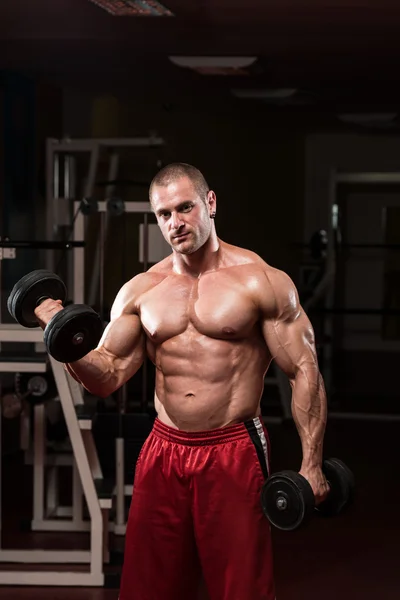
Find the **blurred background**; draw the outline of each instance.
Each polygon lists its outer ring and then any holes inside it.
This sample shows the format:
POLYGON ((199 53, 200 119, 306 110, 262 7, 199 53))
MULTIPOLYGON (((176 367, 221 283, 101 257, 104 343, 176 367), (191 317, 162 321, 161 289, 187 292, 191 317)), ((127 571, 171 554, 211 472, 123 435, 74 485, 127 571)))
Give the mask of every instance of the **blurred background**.
MULTIPOLYGON (((354 471, 357 485, 356 501, 349 511, 332 520, 315 519, 305 528, 293 533, 274 532, 278 599, 398 599, 400 591, 398 579, 398 443, 400 414, 397 385, 400 344, 400 44, 399 40, 400 10, 394 1, 237 0, 167 1, 165 5, 152 0, 59 0, 55 2, 15 0, 0 5, 0 282, 1 505, 0 598, 116 599, 135 461, 154 419, 154 372, 150 362, 120 391, 104 401, 82 392, 46 357, 40 331, 19 328, 8 313, 6 301, 15 282, 31 269, 53 269, 68 285, 68 302, 87 302, 108 322, 111 304, 121 285, 168 254, 148 204, 148 184, 162 166, 179 160, 198 166, 218 198, 217 233, 224 241, 250 249, 291 276, 315 330, 319 363, 328 393, 329 414, 325 453, 344 459, 354 471)), ((290 413, 290 396, 285 376, 272 366, 266 378, 261 409, 271 437, 274 470, 300 468, 300 446, 290 413)))

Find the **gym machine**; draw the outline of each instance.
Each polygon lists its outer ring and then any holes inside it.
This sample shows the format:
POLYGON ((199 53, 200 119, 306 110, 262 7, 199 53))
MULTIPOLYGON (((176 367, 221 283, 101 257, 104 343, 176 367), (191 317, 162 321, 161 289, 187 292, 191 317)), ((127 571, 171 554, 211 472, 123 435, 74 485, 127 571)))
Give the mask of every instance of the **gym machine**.
MULTIPOLYGON (((0 585, 102 586, 106 582, 103 566, 109 560, 108 543, 108 531, 123 534, 125 530, 124 496, 132 494, 132 486, 125 486, 123 475, 123 440, 117 439, 117 485, 104 481, 91 429, 92 416, 86 408, 82 389, 53 356, 43 354, 43 332, 36 327, 2 324, 0 328, 0 342, 33 342, 37 351, 41 351, 42 361, 12 363, 0 362, 3 372, 27 372, 40 373, 51 369, 68 431, 72 454, 46 455, 45 410, 43 404, 34 405, 34 448, 33 455, 34 473, 33 518, 31 526, 34 531, 90 531, 90 550, 0 550, 0 562, 56 564, 88 564, 89 570, 49 571, 0 571, 0 585), (62 465, 71 465, 73 470, 72 506, 58 505, 57 468, 62 465), (109 512, 117 495, 117 517, 114 524, 110 520, 109 512), (83 497, 86 503, 89 519, 83 519, 83 497), (47 466, 48 478, 44 477, 47 466), (48 489, 45 495, 45 480, 48 489)), ((54 253, 56 249, 68 250, 68 273, 74 304, 84 304, 84 217, 89 214, 87 206, 93 206, 93 193, 100 153, 106 151, 110 158, 109 179, 115 181, 118 164, 118 149, 132 146, 153 148, 164 144, 160 138, 144 138, 101 140, 47 140, 47 230, 49 241, 34 247, 46 249, 46 266, 54 270, 54 253), (89 152, 89 169, 85 187, 85 198, 79 202, 75 200, 74 152, 89 152), (71 206, 75 211, 73 222, 73 240, 67 242, 57 241, 57 224, 64 219, 67 225, 71 219, 71 206), (64 195, 60 195, 61 171, 64 177, 64 195)), ((148 257, 148 215, 151 211, 149 202, 123 203, 123 211, 144 214, 143 235, 143 262, 146 269, 148 257)), ((103 226, 98 241, 96 267, 92 273, 95 287, 104 267, 104 249, 105 230, 103 226)), ((106 192, 106 201, 98 202, 98 210, 102 213, 120 210, 121 204, 107 196, 113 192, 111 183, 106 192)), ((3 245, 8 258, 14 258, 18 244, 7 240, 3 245)), ((22 448, 28 448, 26 415, 21 416, 21 434, 25 432, 22 448)), ((20 247, 30 247, 31 242, 20 242, 20 247)), ((51 336, 46 339, 48 351, 51 346, 51 336)), ((12 315, 19 308, 10 306, 12 315)))
MULTIPOLYGON (((103 563, 107 558, 105 550, 107 546, 103 542, 103 519, 106 523, 110 502, 100 502, 96 489, 95 484, 99 485, 103 477, 92 442, 80 429, 75 410, 76 406, 83 405, 83 398, 80 388, 64 370, 63 365, 43 353, 35 353, 30 361, 8 361, 1 356, 1 372, 23 372, 46 373, 50 366, 53 373, 72 447, 74 459, 74 468, 79 477, 90 516, 90 551, 62 550, 0 550, 0 561, 7 563, 35 563, 52 564, 56 563, 71 564, 89 563, 89 572, 76 571, 56 572, 51 570, 38 572, 15 570, 0 570, 0 585, 71 585, 71 577, 76 585, 100 586, 104 584, 103 563)), ((35 436, 34 445, 34 472, 35 488, 34 492, 35 518, 40 517, 38 507, 43 505, 44 465, 44 436, 39 435, 41 425, 44 421, 44 404, 39 404, 34 407, 35 436)), ((0 324, 0 339, 1 343, 12 342, 29 342, 42 345, 43 333, 40 329, 11 324, 0 324)), ((30 247, 28 242, 11 242, 16 247, 30 247)), ((36 242, 35 247, 51 247, 51 244, 36 242)), ((3 242, 8 247, 10 242, 3 242)))
MULTIPOLYGON (((115 499, 115 519, 109 523, 109 531, 117 535, 124 535, 126 530, 125 497, 130 497, 132 493, 132 483, 126 485, 124 479, 124 450, 125 442, 121 433, 115 440, 115 453, 116 457, 115 468, 116 479, 115 485, 110 492, 115 499)), ((56 504, 58 496, 57 485, 58 478, 55 474, 48 482, 47 495, 52 498, 52 509, 48 517, 44 515, 33 524, 36 531, 42 530, 63 531, 67 530, 80 531, 87 531, 87 524, 80 518, 72 522, 56 518, 60 516, 65 517, 65 507, 60 507, 56 504)), ((124 212, 144 215, 144 220, 140 245, 142 249, 140 253, 145 270, 149 261, 148 241, 153 232, 157 231, 156 226, 151 230, 147 218, 152 211, 149 203, 141 202, 125 202, 123 208, 124 212)), ((73 294, 75 299, 82 299, 81 291, 84 287, 84 258, 81 254, 82 246, 74 246, 72 250, 75 256, 74 261, 74 282, 75 288, 73 294)), ((85 214, 79 212, 74 224, 74 238, 83 240, 85 235, 85 214)), ((80 502, 79 480, 74 477, 73 482, 74 488, 72 514, 82 513, 78 506, 80 502)), ((126 386, 122 386, 119 396, 119 415, 122 420, 126 405, 126 386)), ((141 406, 144 406, 147 394, 146 383, 146 373, 144 369, 143 378, 141 406)), ((106 201, 97 202, 95 212, 105 212, 109 209, 106 201)), ((84 426, 90 430, 92 426, 92 416, 88 410, 84 426)), ((100 252, 100 288, 102 279, 101 274, 104 268, 104 253, 100 252)), ((44 432, 44 422, 42 419, 38 431, 44 432)), ((75 210, 80 211, 80 202, 76 201, 75 210)), ((104 248, 104 240, 100 235, 100 247, 104 248)), ((83 415, 81 415, 80 422, 83 427, 83 415)), ((100 289, 100 299, 102 294, 100 289)))
MULTIPOLYGON (((326 388, 329 394, 333 387, 333 355, 334 321, 335 315, 340 314, 380 315, 387 314, 399 315, 400 311, 395 309, 386 311, 376 308, 343 308, 335 306, 335 289, 337 270, 337 253, 339 248, 378 248, 383 249, 386 245, 372 244, 361 244, 355 245, 343 243, 341 237, 338 210, 337 195, 339 186, 353 187, 360 184, 374 186, 378 185, 383 187, 396 185, 400 186, 400 172, 342 172, 332 168, 330 175, 328 202, 328 224, 324 249, 326 260, 325 269, 329 277, 329 283, 321 306, 314 313, 323 316, 321 333, 324 349, 324 360, 323 375, 326 388)), ((392 422, 400 420, 400 416, 396 414, 385 414, 357 412, 343 412, 332 410, 329 414, 330 419, 369 421, 387 421, 392 422)))

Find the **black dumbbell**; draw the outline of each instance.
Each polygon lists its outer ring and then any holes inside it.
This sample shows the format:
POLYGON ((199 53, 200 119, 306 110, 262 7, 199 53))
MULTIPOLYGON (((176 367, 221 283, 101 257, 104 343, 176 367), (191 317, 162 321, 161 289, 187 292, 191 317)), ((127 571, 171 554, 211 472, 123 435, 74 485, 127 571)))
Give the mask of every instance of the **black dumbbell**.
POLYGON ((268 478, 262 488, 261 501, 264 514, 275 527, 281 530, 290 531, 297 529, 308 521, 312 515, 316 514, 326 517, 334 516, 342 512, 353 500, 355 484, 353 473, 343 462, 335 458, 324 460, 322 469, 331 489, 325 501, 316 506, 314 494, 310 484, 303 476, 294 471, 284 471, 274 474, 268 478))
MULTIPOLYGON (((72 362, 80 359, 97 346, 103 332, 103 324, 98 313, 88 306, 80 304, 66 306, 54 315, 45 328, 44 333, 44 342, 48 353, 56 360, 63 363, 72 362)), ((38 322, 34 312, 35 308, 46 299, 60 300, 64 303, 67 296, 66 286, 60 277, 50 271, 44 270, 36 270, 23 277, 16 283, 11 292, 7 302, 8 311, 15 320, 23 326, 29 328, 38 327, 38 322)))

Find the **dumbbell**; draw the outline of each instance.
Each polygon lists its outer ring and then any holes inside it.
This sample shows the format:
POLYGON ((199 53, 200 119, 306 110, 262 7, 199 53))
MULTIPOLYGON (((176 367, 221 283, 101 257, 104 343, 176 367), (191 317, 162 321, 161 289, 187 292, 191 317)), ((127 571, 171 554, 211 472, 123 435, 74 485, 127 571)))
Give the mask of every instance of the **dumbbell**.
POLYGON ((331 489, 325 501, 317 505, 315 503, 315 497, 310 484, 303 476, 294 471, 281 471, 270 476, 263 485, 261 496, 261 501, 263 512, 273 526, 281 530, 290 531, 297 529, 308 521, 313 514, 325 517, 332 517, 342 512, 353 501, 355 484, 353 473, 343 462, 335 458, 330 458, 323 461, 322 470, 331 489))
MULTIPOLYGON (((81 304, 67 306, 54 315, 45 328, 44 333, 44 341, 47 351, 55 360, 65 363, 73 362, 80 359, 97 346, 103 332, 103 325, 99 315, 91 307, 81 304)), ((21 278, 14 286, 7 301, 8 311, 15 320, 24 327, 31 328, 39 326, 34 312, 35 308, 46 299, 60 300, 64 303, 67 297, 66 286, 60 277, 50 271, 44 270, 35 270, 21 278)))

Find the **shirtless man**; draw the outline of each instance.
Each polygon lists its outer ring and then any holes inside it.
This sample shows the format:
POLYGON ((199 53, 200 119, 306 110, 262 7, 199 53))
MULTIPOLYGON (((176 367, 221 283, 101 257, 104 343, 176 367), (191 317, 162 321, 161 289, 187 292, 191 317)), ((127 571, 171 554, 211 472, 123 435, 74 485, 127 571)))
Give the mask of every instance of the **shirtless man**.
MULTIPOLYGON (((270 266, 253 252, 227 244, 216 236, 215 221, 217 201, 199 170, 182 163, 164 166, 150 185, 150 200, 160 228, 173 254, 122 286, 112 307, 111 319, 97 348, 77 362, 65 366, 73 377, 94 395, 108 396, 137 373, 147 353, 156 368, 155 404, 158 415, 137 461, 133 493, 127 526, 125 558, 119 600, 195 600, 198 575, 202 573, 211 600, 275 600, 269 523, 262 513, 259 493, 270 469, 268 435, 260 417, 260 404, 266 372, 273 358, 289 377, 292 389, 292 411, 302 444, 301 474, 310 482, 318 503, 326 497, 329 487, 321 470, 323 440, 327 411, 324 387, 317 363, 312 326, 300 305, 296 289, 286 274, 270 266)), ((35 311, 42 328, 60 308, 59 303, 47 299, 35 311)))

